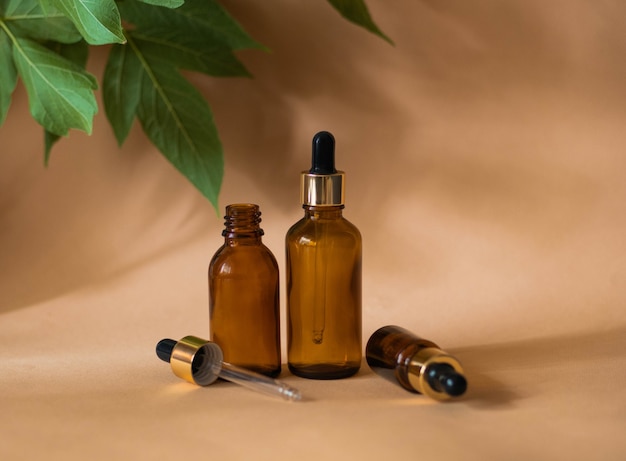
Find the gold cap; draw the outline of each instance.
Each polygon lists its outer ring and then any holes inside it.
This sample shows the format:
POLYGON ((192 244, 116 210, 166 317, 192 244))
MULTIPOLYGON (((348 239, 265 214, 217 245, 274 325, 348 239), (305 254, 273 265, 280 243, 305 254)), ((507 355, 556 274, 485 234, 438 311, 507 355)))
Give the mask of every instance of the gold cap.
POLYGON ((304 171, 301 175, 301 201, 303 205, 312 206, 331 206, 344 205, 344 172, 340 171, 330 174, 313 174, 308 171, 304 171))
MULTIPOLYGON (((433 388, 428 380, 427 367, 438 364, 448 364, 458 375, 463 375, 463 368, 456 358, 435 347, 428 347, 422 349, 412 357, 408 369, 408 379, 412 387, 420 393, 437 400, 446 400, 454 396, 442 391, 433 388)), ((465 390, 464 386, 461 392, 462 394, 465 390)))
POLYGON ((216 344, 194 336, 186 336, 176 343, 171 352, 170 363, 173 373, 177 376, 189 382, 202 386, 206 386, 212 383, 217 379, 221 369, 221 364, 223 360, 223 354, 221 348, 216 344))

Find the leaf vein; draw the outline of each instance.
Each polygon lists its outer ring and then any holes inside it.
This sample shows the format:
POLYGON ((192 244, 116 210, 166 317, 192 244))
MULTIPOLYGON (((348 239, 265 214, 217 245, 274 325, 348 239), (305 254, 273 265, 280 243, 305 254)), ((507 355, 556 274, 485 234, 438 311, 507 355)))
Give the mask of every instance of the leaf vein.
POLYGON ((153 104, 155 105, 157 93, 166 106, 168 111, 171 115, 178 129, 185 138, 187 145, 189 145, 196 156, 199 156, 198 146, 194 143, 193 139, 188 132, 178 113, 165 92, 150 65, 144 56, 133 41, 131 37, 127 37, 128 42, 140 61, 146 73, 154 85, 155 92, 152 93, 153 104))

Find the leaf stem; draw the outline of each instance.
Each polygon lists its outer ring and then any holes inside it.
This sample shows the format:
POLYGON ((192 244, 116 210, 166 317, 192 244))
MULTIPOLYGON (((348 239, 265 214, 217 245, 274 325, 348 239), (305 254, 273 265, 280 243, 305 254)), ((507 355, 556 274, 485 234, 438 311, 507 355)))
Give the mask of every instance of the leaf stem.
MULTIPOLYGON (((2 27, 12 41, 15 48, 23 57, 26 62, 33 68, 36 69, 36 67, 33 62, 29 59, 27 55, 17 40, 17 39, 12 33, 8 27, 4 22, 5 21, 0 20, 0 27, 2 27)), ((50 83, 46 77, 39 71, 36 71, 46 83, 50 83)))
POLYGON ((31 20, 48 19, 65 18, 66 16, 62 14, 58 14, 48 15, 43 14, 39 15, 24 15, 6 16, 2 18, 5 21, 31 20))
POLYGON ((2 28, 7 34, 15 46, 17 46, 17 42, 16 38, 10 30, 10 29, 6 24, 5 22, 6 18, 0 18, 0 28, 2 28))

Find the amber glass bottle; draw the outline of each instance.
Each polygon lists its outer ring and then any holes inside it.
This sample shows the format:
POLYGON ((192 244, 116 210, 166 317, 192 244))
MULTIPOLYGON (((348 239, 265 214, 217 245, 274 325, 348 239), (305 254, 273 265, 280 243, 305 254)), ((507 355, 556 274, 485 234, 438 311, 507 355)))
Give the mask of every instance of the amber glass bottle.
POLYGON ((302 174, 301 188, 304 217, 290 228, 286 237, 287 319, 288 363, 290 371, 297 376, 316 379, 336 379, 351 376, 359 370, 362 356, 361 329, 361 259, 362 249, 361 236, 357 228, 343 217, 344 199, 343 188, 344 174, 334 169, 334 139, 330 133, 320 132, 313 138, 313 164, 311 170, 302 174))
POLYGON ((208 272, 209 286, 210 339, 222 348, 225 362, 240 366, 272 377, 279 376, 281 368, 279 301, 279 275, 277 262, 270 250, 262 242, 263 231, 259 225, 261 221, 259 207, 252 204, 234 204, 226 207, 225 228, 222 234, 225 238, 225 243, 212 258, 208 272))
POLYGON ((462 366, 456 358, 442 350, 435 343, 417 336, 405 329, 397 326, 390 325, 381 328, 372 334, 366 346, 366 357, 368 364, 374 372, 387 379, 398 384, 408 391, 424 394, 436 400, 446 400, 452 397, 457 397, 465 393, 467 385, 462 366))

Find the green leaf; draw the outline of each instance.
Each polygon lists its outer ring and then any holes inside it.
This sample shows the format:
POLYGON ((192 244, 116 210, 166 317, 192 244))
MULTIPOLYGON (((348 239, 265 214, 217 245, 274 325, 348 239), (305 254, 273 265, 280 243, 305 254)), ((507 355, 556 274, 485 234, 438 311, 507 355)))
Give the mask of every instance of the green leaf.
POLYGON ((0 126, 4 123, 11 101, 11 97, 17 82, 17 71, 13 62, 12 47, 11 41, 6 33, 0 30, 0 126))
POLYGON ((223 7, 213 0, 186 0, 183 6, 175 9, 157 8, 134 1, 126 0, 118 5, 124 18, 134 24, 139 31, 150 30, 158 30, 162 31, 175 30, 188 35, 190 40, 194 40, 205 45, 214 44, 219 44, 234 50, 250 48, 266 49, 265 47, 251 38, 223 7))
POLYGON ((38 5, 38 0, 0 0, 0 12, 3 16, 7 16, 14 15, 16 11, 22 8, 31 8, 38 5))
POLYGON ((125 39, 122 28, 119 11, 114 0, 39 0, 43 7, 48 11, 50 7, 55 7, 71 19, 74 24, 84 38, 89 44, 98 45, 113 43, 124 43, 125 39))
POLYGON ((328 0, 331 5, 346 19, 360 26, 384 39, 392 45, 393 41, 381 31, 371 18, 367 6, 363 0, 328 0))
POLYGON ((174 67, 201 72, 208 75, 221 77, 244 76, 251 76, 245 68, 229 49, 219 46, 212 46, 205 42, 199 41, 194 37, 184 32, 172 29, 160 31, 155 30, 136 32, 132 34, 138 47, 142 50, 142 53, 149 56, 154 60, 164 61, 174 67))
POLYGON ((189 179, 213 205, 217 209, 217 202, 223 174, 223 152, 210 108, 200 93, 171 66, 161 61, 151 61, 149 57, 142 55, 131 38, 129 44, 141 63, 142 71, 138 76, 140 80, 140 99, 137 109, 137 115, 144 131, 152 142, 179 171, 189 179))
POLYGON ((169 8, 175 8, 179 7, 185 3, 185 0, 138 0, 140 1, 147 4, 153 4, 151 5, 161 6, 169 8))
MULTIPOLYGON (((53 51, 69 60, 81 68, 85 68, 87 62, 89 50, 87 43, 82 40, 76 43, 67 45, 56 42, 51 42, 47 44, 47 47, 53 51)), ((48 167, 52 147, 61 137, 44 129, 44 165, 48 167)))
POLYGON ((60 138, 60 136, 52 133, 44 129, 44 164, 47 168, 49 162, 51 150, 53 146, 60 138))
POLYGON ((105 70, 102 85, 104 106, 107 118, 112 127, 119 145, 123 144, 131 128, 139 102, 141 87, 141 81, 139 77, 143 71, 141 64, 137 56, 128 45, 114 45, 111 50, 105 70))
POLYGON ((38 40, 54 40, 63 43, 73 43, 79 41, 82 37, 72 22, 60 11, 52 6, 44 10, 36 0, 10 0, 7 4, 3 15, 3 19, 16 36, 20 36, 38 40))
POLYGON ((97 105, 93 91, 97 88, 97 83, 94 77, 70 61, 39 44, 30 40, 18 38, 13 48, 13 56, 18 72, 24 83, 28 94, 30 111, 34 119, 47 130, 56 135, 66 135, 70 128, 76 128, 91 134, 93 117, 97 111, 97 105))
POLYGON ((58 54, 69 60, 81 68, 85 69, 89 54, 89 45, 84 41, 83 40, 70 44, 66 44, 54 42, 50 42, 46 43, 46 47, 58 54))

